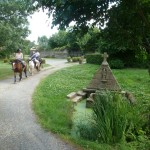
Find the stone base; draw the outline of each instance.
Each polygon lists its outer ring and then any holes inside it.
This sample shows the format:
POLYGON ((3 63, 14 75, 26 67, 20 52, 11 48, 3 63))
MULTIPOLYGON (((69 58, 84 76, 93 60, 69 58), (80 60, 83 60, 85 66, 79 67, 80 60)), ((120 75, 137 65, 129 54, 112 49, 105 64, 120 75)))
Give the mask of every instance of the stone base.
POLYGON ((91 93, 95 93, 97 89, 93 89, 83 88, 83 91, 86 92, 87 98, 91 96, 90 95, 91 93))
POLYGON ((86 108, 92 108, 93 106, 93 101, 94 103, 93 99, 89 98, 87 98, 86 103, 86 108))
POLYGON ((92 108, 93 106, 94 101, 95 93, 91 93, 89 98, 87 98, 86 103, 86 108, 92 108))

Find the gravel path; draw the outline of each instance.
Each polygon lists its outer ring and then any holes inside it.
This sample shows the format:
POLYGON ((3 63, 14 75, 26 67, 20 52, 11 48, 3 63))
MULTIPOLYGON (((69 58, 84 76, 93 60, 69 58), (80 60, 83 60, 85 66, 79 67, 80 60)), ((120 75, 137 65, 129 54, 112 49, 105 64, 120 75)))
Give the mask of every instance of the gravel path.
POLYGON ((70 64, 60 63, 60 61, 59 60, 59 64, 55 63, 53 63, 53 67, 50 68, 45 70, 42 70, 38 73, 32 76, 30 76, 26 79, 23 73, 23 79, 21 82, 17 82, 16 84, 13 83, 13 79, 12 77, 8 79, 0 81, 0 150, 74 150, 78 149, 62 141, 54 135, 52 133, 44 131, 37 122, 33 111, 32 110, 31 105, 32 101, 31 98, 35 88, 37 86, 41 79, 61 68, 66 67, 70 64))

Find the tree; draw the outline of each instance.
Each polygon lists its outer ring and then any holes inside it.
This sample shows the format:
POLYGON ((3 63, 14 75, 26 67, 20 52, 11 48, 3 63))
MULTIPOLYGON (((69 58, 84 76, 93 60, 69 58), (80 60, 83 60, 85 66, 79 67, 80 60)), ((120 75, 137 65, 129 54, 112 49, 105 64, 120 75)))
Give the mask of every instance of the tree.
POLYGON ((22 48, 24 44, 25 39, 28 35, 30 33, 28 29, 28 25, 27 16, 31 13, 30 8, 32 7, 28 7, 30 2, 27 0, 28 1, 22 0, 1 0, 0 3, 0 42, 0 46, 3 50, 4 51, 5 49, 5 54, 8 53, 14 52, 18 47, 22 48))
POLYGON ((50 10, 49 13, 53 13, 53 25, 59 25, 60 28, 64 28, 68 27, 73 20, 76 28, 86 29, 86 32, 89 25, 89 21, 93 26, 97 25, 100 28, 107 23, 107 28, 103 32, 103 37, 100 38, 103 39, 103 48, 105 45, 105 49, 110 47, 112 52, 123 52, 128 51, 134 52, 134 54, 140 54, 142 50, 143 53, 147 53, 150 60, 150 0, 131 0, 133 1, 125 0, 68 0, 40 0, 36 0, 38 6, 43 6, 43 8, 47 8, 50 10))
POLYGON ((149 24, 150 20, 150 3, 148 3, 141 1, 141 4, 139 1, 135 0, 130 3, 127 1, 122 1, 117 7, 115 6, 111 8, 108 12, 109 18, 109 23, 108 21, 107 26, 103 31, 103 36, 101 42, 101 49, 107 50, 111 54, 119 55, 119 57, 127 61, 127 58, 133 64, 136 58, 137 59, 141 59, 146 53, 147 51, 147 54, 150 54, 150 45, 148 46, 150 39, 150 28, 149 24))
POLYGON ((38 42, 39 48, 40 50, 44 50, 44 51, 48 49, 48 38, 45 36, 41 36, 43 37, 38 37, 38 42))
POLYGON ((105 20, 109 19, 107 17, 107 10, 109 7, 109 3, 117 2, 120 0, 35 0, 36 3, 37 1, 37 7, 49 8, 49 14, 53 14, 53 25, 59 25, 60 28, 64 28, 68 27, 70 22, 74 21, 76 22, 76 26, 81 28, 87 26, 88 26, 88 21, 91 21, 93 18, 93 25, 100 25, 98 26, 104 25, 105 21, 105 20))
POLYGON ((52 35, 49 39, 48 44, 50 49, 52 49, 62 47, 67 45, 67 38, 66 40, 67 36, 67 32, 63 30, 60 30, 59 32, 52 35))
POLYGON ((97 51, 98 51, 98 42, 100 34, 101 34, 99 29, 97 28, 91 28, 93 27, 89 28, 88 32, 81 36, 80 34, 77 38, 77 42, 80 48, 84 54, 90 52, 90 53, 93 52, 93 53, 97 51))

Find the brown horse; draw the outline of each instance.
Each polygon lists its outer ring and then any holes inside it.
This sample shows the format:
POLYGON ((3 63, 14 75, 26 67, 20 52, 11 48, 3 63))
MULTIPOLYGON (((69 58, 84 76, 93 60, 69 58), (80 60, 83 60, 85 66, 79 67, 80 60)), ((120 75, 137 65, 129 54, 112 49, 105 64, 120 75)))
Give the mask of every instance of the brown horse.
POLYGON ((20 61, 16 59, 16 60, 13 61, 12 65, 14 73, 14 83, 16 83, 16 74, 19 73, 19 81, 21 81, 22 77, 22 72, 24 71, 26 77, 27 77, 26 64, 23 70, 23 67, 20 61))

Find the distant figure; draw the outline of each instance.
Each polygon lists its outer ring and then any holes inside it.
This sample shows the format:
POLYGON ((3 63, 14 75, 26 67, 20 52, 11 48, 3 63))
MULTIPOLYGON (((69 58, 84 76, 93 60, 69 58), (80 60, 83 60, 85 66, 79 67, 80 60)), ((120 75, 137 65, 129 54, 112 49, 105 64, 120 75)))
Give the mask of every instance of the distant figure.
POLYGON ((21 62, 23 69, 25 66, 23 59, 23 52, 22 54, 20 47, 17 51, 17 53, 15 55, 15 59, 21 62))
POLYGON ((39 62, 40 58, 40 53, 38 52, 36 52, 34 53, 33 54, 31 57, 31 60, 35 62, 36 63, 36 67, 38 63, 39 65, 40 61, 39 62))

